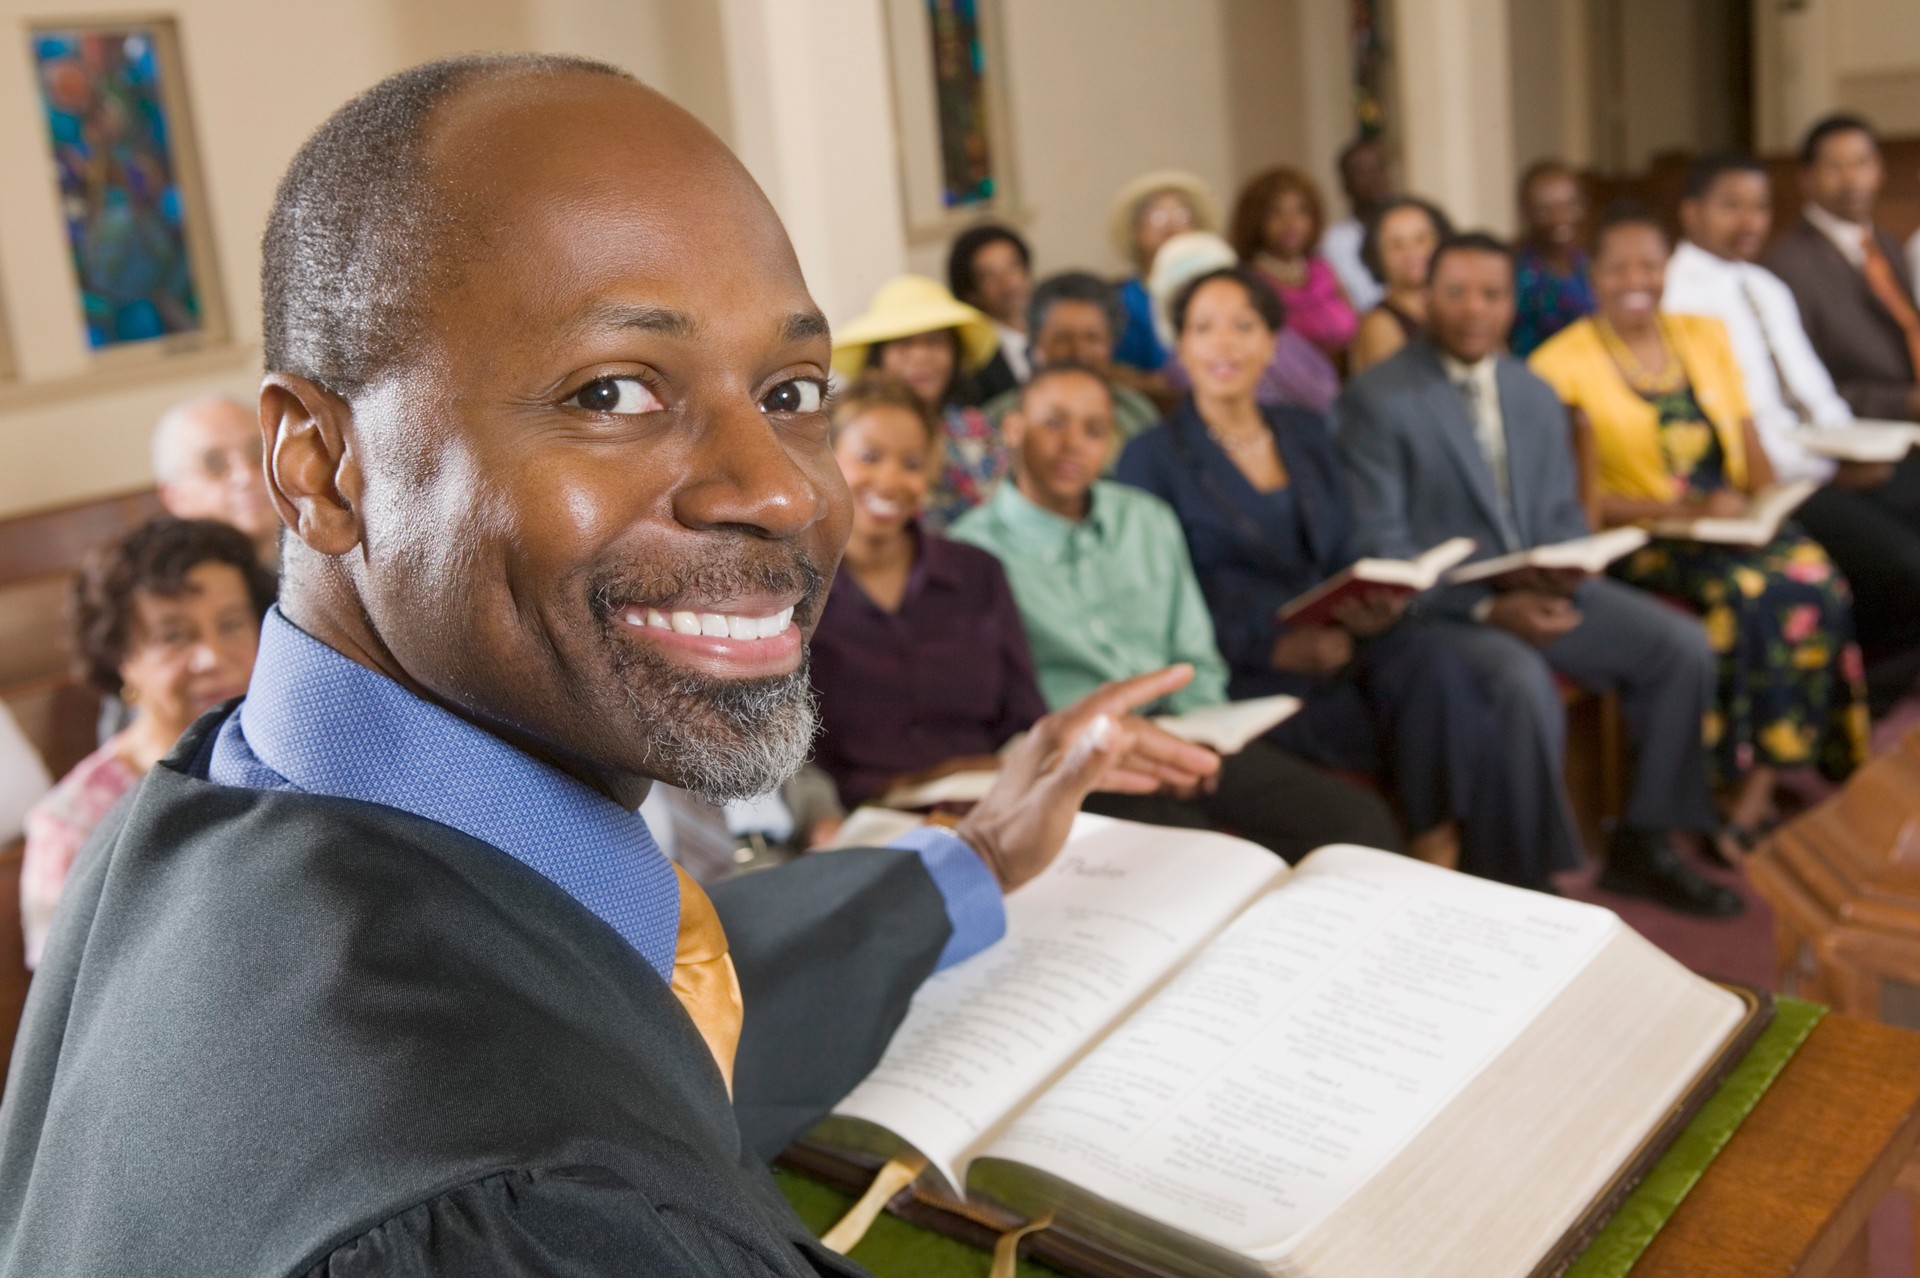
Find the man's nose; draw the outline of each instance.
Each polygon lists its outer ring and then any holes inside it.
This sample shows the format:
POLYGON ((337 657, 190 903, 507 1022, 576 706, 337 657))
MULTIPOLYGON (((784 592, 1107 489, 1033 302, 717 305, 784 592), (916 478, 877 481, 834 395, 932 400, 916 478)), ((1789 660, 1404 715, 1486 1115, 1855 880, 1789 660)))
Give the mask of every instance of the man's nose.
POLYGON ((824 516, 827 509, 826 496, 805 469, 798 464, 776 430, 756 406, 717 413, 705 426, 693 451, 689 478, 675 494, 675 514, 681 523, 693 528, 736 527, 778 539, 798 536, 824 516))
POLYGON ((203 641, 194 645, 189 654, 188 669, 193 673, 198 674, 210 672, 219 665, 219 656, 211 643, 203 641))

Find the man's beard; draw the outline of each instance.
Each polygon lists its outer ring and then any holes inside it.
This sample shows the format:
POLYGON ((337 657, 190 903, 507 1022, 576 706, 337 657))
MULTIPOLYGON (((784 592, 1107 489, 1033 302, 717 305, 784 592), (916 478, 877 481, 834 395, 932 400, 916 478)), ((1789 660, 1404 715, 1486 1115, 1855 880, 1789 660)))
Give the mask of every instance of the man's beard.
POLYGON ((744 556, 717 560, 666 578, 604 580, 594 588, 595 609, 605 627, 614 670, 625 692, 634 729, 643 740, 648 774, 716 804, 775 791, 807 761, 817 729, 817 712, 805 649, 799 667, 785 676, 754 680, 714 678, 688 671, 649 646, 610 632, 625 623, 615 615, 623 602, 688 597, 724 598, 758 592, 801 595, 792 624, 800 626, 816 617, 825 591, 825 579, 809 560, 798 554, 784 563, 743 563, 744 556))

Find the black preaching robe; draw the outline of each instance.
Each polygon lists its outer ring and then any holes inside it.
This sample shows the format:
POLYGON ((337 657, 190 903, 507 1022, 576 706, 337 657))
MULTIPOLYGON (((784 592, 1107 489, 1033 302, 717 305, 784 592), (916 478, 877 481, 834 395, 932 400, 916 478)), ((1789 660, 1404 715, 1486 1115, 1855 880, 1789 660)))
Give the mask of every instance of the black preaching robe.
POLYGON ((218 713, 202 721, 122 805, 79 860, 30 997, 0 1116, 0 1278, 125 1275, 642 1275, 684 1278, 860 1273, 812 1239, 782 1202, 762 1162, 869 1071, 950 933, 941 896, 913 853, 878 849, 814 856, 716 889, 747 1004, 732 1107, 707 1047, 665 983, 611 928, 533 870, 467 835, 393 809, 349 800, 216 786, 202 779, 218 713))

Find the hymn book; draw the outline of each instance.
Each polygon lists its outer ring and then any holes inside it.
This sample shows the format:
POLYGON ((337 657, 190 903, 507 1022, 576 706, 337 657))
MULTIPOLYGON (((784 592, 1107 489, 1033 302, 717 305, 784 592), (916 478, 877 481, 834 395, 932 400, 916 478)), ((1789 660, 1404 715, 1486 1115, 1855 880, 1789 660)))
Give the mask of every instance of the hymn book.
POLYGON ((1497 589, 1530 571, 1585 576, 1599 573, 1612 563, 1645 545, 1649 539, 1645 530, 1628 527, 1614 529, 1580 538, 1490 558, 1455 570, 1448 579, 1453 583, 1487 582, 1497 589))
MULTIPOLYGON (((1300 710, 1300 700, 1286 694, 1219 703, 1180 714, 1152 715, 1152 722, 1174 736, 1209 748, 1222 755, 1232 755, 1300 710)), ((986 768, 952 773, 923 782, 891 788, 875 801, 879 807, 906 810, 978 802, 992 787, 999 773, 986 768)))
POLYGON ((1673 518, 1653 521, 1651 532, 1657 537, 1713 544, 1752 547, 1766 546, 1774 539, 1789 516, 1817 490, 1818 484, 1811 480, 1802 480, 1769 488, 1751 498, 1745 514, 1735 517, 1673 518))
POLYGON ((1851 423, 1794 432, 1792 438, 1809 452, 1839 461, 1866 464, 1886 464, 1900 462, 1920 441, 1920 427, 1912 423, 1870 419, 1857 419, 1851 423))
POLYGON ((1437 585, 1443 574, 1470 557, 1476 545, 1471 538, 1454 538, 1434 547, 1411 560, 1362 559, 1281 607, 1276 618, 1283 625, 1328 627, 1337 624, 1336 612, 1346 603, 1382 593, 1402 598, 1421 593, 1437 585))
POLYGON ((1265 850, 1226 836, 1083 817, 1054 866, 1007 898, 1008 932, 1001 944, 927 981, 877 1067, 788 1158, 803 1169, 869 1167, 914 1150, 929 1164, 912 1200, 947 1204, 954 1220, 1021 1222, 1051 1211, 1075 1272, 1114 1275, 1528 1278, 1598 1228, 1661 1132, 1670 1140, 1691 1097, 1704 1097, 1759 1027, 1755 1000, 1693 975, 1601 908, 1484 881, 1387 853, 1343 846, 1320 849, 1291 870, 1265 850))

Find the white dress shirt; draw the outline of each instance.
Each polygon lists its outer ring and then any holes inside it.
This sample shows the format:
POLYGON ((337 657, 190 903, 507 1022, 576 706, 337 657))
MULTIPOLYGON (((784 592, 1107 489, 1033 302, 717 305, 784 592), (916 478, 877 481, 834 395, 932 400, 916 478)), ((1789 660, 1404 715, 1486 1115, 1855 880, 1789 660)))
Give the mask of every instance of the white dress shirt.
POLYGON ((1376 280, 1361 259, 1361 249, 1364 237, 1364 225, 1357 219, 1350 216, 1329 226, 1323 231, 1318 250, 1332 268, 1356 314, 1362 316, 1375 307, 1385 296, 1384 286, 1376 280))
POLYGON ((1802 210, 1806 219, 1835 245, 1850 264, 1857 270, 1864 268, 1865 255, 1864 239, 1872 232, 1869 226, 1842 219, 1810 201, 1802 210))
POLYGON ((994 326, 999 339, 1000 349, 1017 383, 1023 385, 1031 379, 1032 371, 1029 335, 996 320, 994 326))
POLYGON ((1916 297, 1916 302, 1920 304, 1920 230, 1916 230, 1906 243, 1904 251, 1907 263, 1910 279, 1914 281, 1914 290, 1916 297))
POLYGON ((1854 416, 1806 336, 1798 307, 1787 284, 1762 266, 1718 257, 1689 242, 1679 244, 1668 263, 1662 305, 1669 312, 1710 316, 1723 322, 1730 337, 1758 434, 1781 483, 1810 478, 1825 484, 1833 475, 1836 463, 1807 451, 1795 436, 1806 426, 1822 427, 1850 422, 1854 416))

